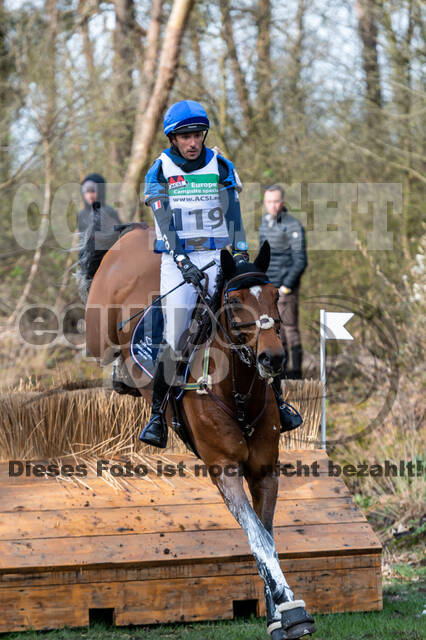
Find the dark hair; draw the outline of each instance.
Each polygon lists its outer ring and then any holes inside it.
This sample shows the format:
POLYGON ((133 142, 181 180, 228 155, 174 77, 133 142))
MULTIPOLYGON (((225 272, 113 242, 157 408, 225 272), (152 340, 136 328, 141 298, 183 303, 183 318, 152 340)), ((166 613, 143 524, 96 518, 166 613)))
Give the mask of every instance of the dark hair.
POLYGON ((275 184, 268 186, 265 188, 265 192, 274 191, 279 191, 281 196, 281 199, 284 199, 285 193, 284 189, 278 184, 275 184))

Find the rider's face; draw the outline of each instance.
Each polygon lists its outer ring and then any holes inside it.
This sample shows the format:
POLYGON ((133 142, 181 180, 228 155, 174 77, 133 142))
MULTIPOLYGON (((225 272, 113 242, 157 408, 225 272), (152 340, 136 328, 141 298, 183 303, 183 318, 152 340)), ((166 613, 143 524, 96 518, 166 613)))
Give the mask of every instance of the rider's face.
POLYGON ((178 134, 171 136, 173 144, 177 147, 181 155, 188 160, 195 160, 200 156, 202 149, 204 136, 204 132, 184 133, 178 134))
POLYGON ((284 205, 284 201, 279 190, 274 190, 272 191, 266 191, 264 195, 264 204, 266 212, 273 217, 276 217, 282 209, 284 205))

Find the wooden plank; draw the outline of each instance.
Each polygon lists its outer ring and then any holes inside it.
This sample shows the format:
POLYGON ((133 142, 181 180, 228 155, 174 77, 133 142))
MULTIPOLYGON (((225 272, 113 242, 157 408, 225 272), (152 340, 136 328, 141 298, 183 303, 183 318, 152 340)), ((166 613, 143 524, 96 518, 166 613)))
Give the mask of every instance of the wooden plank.
MULTIPOLYGON (((114 535, 123 534, 201 530, 232 529, 240 527, 224 503, 215 504, 168 505, 131 507, 51 510, 42 513, 35 511, 14 512, 5 514, 0 513, 0 540, 18 540, 35 538, 68 537, 95 535, 114 535)), ((274 521, 275 526, 285 526, 295 524, 325 524, 331 522, 360 522, 366 520, 349 497, 320 500, 298 500, 278 501, 274 521)))
MULTIPOLYGON (((254 559, 247 560, 190 564, 186 563, 155 566, 135 566, 99 568, 86 567, 77 569, 44 571, 40 572, 29 570, 18 573, 0 573, 0 588, 7 588, 13 586, 45 586, 59 584, 79 584, 101 582, 136 581, 162 579, 185 578, 250 574, 257 574, 257 568, 254 559)), ((353 570, 361 568, 381 567, 381 553, 376 554, 345 556, 329 556, 286 558, 279 559, 284 573, 299 573, 316 571, 323 572, 332 572, 338 570, 353 570)))
MULTIPOLYGON (((113 608, 115 625, 142 624, 232 618, 232 600, 258 599, 258 615, 264 615, 263 592, 263 583, 258 575, 236 576, 164 580, 144 582, 119 582, 30 588, 26 589, 12 588, 3 590, 0 608, 0 632, 25 630, 29 628, 40 629, 88 625, 88 608, 113 608)), ((310 611, 373 610, 381 608, 380 575, 376 568, 364 568, 349 571, 345 570, 330 574, 315 572, 301 574, 295 573, 288 576, 289 584, 306 603, 310 611)))
MULTIPOLYGON (((0 513, 16 511, 43 511, 61 508, 68 509, 88 509, 94 506, 98 508, 126 506, 136 506, 178 504, 185 505, 194 501, 208 503, 223 502, 215 486, 207 479, 180 478, 175 480, 176 485, 175 489, 160 488, 141 480, 129 478, 129 490, 125 491, 115 489, 106 484, 103 479, 92 479, 90 489, 80 489, 74 486, 64 487, 53 479, 47 480, 43 483, 13 486, 0 492, 0 513)), ((337 498, 350 495, 343 481, 339 478, 321 476, 316 478, 312 477, 280 477, 278 500, 337 498)))
MULTIPOLYGON (((104 536, 89 536, 59 539, 34 539, 27 541, 0 541, 0 570, 10 570, 18 567, 40 569, 50 567, 65 567, 95 565, 105 566, 128 563, 156 563, 209 561, 213 559, 247 558, 251 553, 243 530, 230 530, 204 531, 104 536)), ((278 553, 288 557, 315 555, 329 555, 377 552, 381 548, 378 539, 367 523, 341 523, 337 524, 281 527, 275 528, 275 542, 278 553)))

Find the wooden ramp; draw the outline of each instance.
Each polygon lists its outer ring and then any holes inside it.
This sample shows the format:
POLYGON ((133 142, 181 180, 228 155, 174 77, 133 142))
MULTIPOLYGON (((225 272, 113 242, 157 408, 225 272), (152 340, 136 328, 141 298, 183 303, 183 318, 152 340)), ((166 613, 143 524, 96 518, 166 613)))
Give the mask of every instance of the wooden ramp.
MULTIPOLYGON (((194 474, 198 460, 187 455, 151 457, 154 466, 166 458, 175 467, 180 461, 186 465, 181 475, 167 480, 151 472, 146 478, 124 478, 125 489, 118 490, 91 472, 77 484, 52 477, 9 477, 7 463, 0 464, 0 632, 88 625, 92 610, 107 609, 116 625, 160 623, 231 618, 245 600, 257 615, 264 615, 263 584, 257 573, 245 536, 228 511, 210 480, 194 474)), ((376 536, 354 503, 342 479, 328 474, 328 456, 321 450, 280 452, 280 464, 308 465, 309 476, 301 466, 301 473, 290 477, 280 475, 280 487, 275 519, 275 540, 282 568, 297 598, 303 598, 312 612, 331 612, 380 609, 382 605, 381 588, 381 546, 376 536), (311 465, 316 461, 321 472, 315 478, 311 465)))

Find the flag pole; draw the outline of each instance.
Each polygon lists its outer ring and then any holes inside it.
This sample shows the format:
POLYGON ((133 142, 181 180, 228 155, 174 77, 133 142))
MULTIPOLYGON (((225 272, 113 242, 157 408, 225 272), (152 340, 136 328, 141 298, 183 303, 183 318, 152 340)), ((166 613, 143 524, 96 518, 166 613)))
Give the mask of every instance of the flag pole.
POLYGON ((320 311, 320 377, 322 385, 322 400, 321 423, 321 445, 322 449, 326 450, 326 311, 322 308, 320 311))

